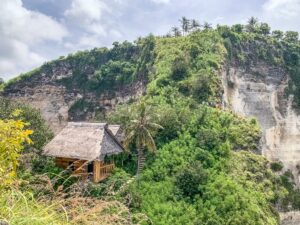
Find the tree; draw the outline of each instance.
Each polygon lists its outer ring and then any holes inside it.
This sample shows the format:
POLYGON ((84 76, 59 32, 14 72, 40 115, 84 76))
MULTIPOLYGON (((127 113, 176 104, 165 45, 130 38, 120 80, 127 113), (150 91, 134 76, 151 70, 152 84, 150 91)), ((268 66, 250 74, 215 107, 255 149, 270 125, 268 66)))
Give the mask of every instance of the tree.
POLYGON ((283 38, 284 34, 282 31, 278 30, 274 30, 272 33, 272 37, 274 37, 276 39, 281 40, 283 38))
POLYGON ((270 34, 270 30, 271 30, 270 26, 266 23, 261 23, 259 27, 259 32, 264 35, 265 35, 265 36, 270 34))
POLYGON ((212 25, 210 24, 211 23, 205 22, 203 26, 204 30, 207 30, 212 29, 212 25))
MULTIPOLYGON (((18 163, 18 159, 20 155, 19 153, 23 148, 23 144, 27 142, 27 143, 31 143, 30 137, 28 136, 32 134, 32 130, 25 130, 26 123, 19 120, 15 120, 11 119, 3 120, 0 119, 0 128, 1 126, 0 133, 0 186, 3 185, 9 184, 15 176, 18 163)), ((15 111, 12 115, 12 117, 18 116, 19 111, 15 111)))
POLYGON ((190 21, 185 17, 183 17, 178 21, 180 21, 183 34, 183 35, 189 32, 190 25, 190 21))
POLYGON ((197 20, 193 19, 192 19, 190 24, 190 28, 193 30, 196 30, 200 28, 200 24, 197 20))
POLYGON ((198 194, 202 195, 203 194, 203 190, 201 190, 201 186, 205 184, 207 181, 208 175, 206 171, 203 168, 200 162, 195 162, 191 165, 189 165, 184 168, 176 177, 175 185, 177 186, 180 191, 182 195, 182 196, 187 197, 193 198, 194 196, 198 194))
POLYGON ((290 42, 296 43, 298 41, 299 37, 299 33, 295 31, 287 31, 285 34, 284 39, 285 41, 290 42))
POLYGON ((188 74, 188 64, 187 60, 185 56, 177 56, 174 60, 171 67, 171 76, 173 80, 178 81, 184 79, 188 74))
POLYGON ((134 119, 129 122, 131 122, 127 128, 127 136, 125 140, 125 145, 127 149, 130 144, 135 142, 137 149, 138 156, 137 175, 138 176, 142 170, 144 166, 145 160, 145 148, 151 152, 156 152, 156 147, 155 142, 152 135, 156 131, 163 128, 158 124, 153 122, 154 118, 154 115, 149 106, 148 108, 144 102, 140 102, 137 108, 137 111, 133 117, 134 119))
POLYGON ((15 121, 16 120, 26 121, 29 124, 26 124, 26 129, 32 130, 36 131, 31 135, 31 138, 34 144, 28 145, 25 144, 25 150, 26 150, 30 148, 34 148, 38 150, 41 150, 44 145, 50 140, 52 139, 54 134, 53 133, 50 129, 48 125, 46 125, 46 121, 42 118, 40 111, 29 106, 19 103, 14 102, 6 99, 0 98, 0 119, 5 120, 10 118, 12 113, 17 110, 20 110, 20 113, 15 117, 15 121))
POLYGON ((246 30, 249 32, 254 32, 256 31, 256 27, 258 22, 258 19, 254 17, 252 17, 248 20, 248 24, 246 26, 246 30))
POLYGON ((242 33, 244 29, 244 25, 240 24, 236 24, 232 26, 232 30, 235 32, 240 33, 242 33))
POLYGON ((172 27, 172 32, 175 37, 181 36, 181 33, 179 28, 177 27, 172 27))

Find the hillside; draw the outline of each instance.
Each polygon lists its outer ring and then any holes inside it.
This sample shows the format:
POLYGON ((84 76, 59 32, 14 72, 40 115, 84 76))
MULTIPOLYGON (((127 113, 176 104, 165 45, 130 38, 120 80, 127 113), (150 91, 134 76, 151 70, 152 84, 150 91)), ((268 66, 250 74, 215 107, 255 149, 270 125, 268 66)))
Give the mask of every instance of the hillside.
POLYGON ((146 166, 138 181, 126 185, 133 175, 136 168, 135 145, 129 146, 134 154, 124 156, 117 165, 125 171, 117 173, 104 184, 94 188, 93 197, 101 198, 108 192, 104 189, 122 175, 126 174, 122 188, 112 198, 125 204, 134 213, 142 213, 149 218, 141 224, 279 224, 279 211, 284 212, 290 209, 299 210, 300 206, 299 190, 294 187, 294 182, 298 184, 298 171, 300 160, 299 128, 300 118, 298 114, 300 107, 300 43, 296 32, 271 31, 266 23, 250 23, 246 25, 219 26, 215 29, 209 27, 189 29, 184 36, 180 33, 158 37, 151 35, 133 42, 114 43, 112 48, 96 48, 90 51, 79 52, 45 64, 39 68, 5 83, 2 94, 5 98, 27 104, 41 110, 41 113, 54 132, 58 132, 68 121, 108 121, 121 124, 128 129, 141 100, 150 107, 149 111, 156 115, 153 119, 165 129, 152 133, 158 149, 156 154, 147 153, 146 166))

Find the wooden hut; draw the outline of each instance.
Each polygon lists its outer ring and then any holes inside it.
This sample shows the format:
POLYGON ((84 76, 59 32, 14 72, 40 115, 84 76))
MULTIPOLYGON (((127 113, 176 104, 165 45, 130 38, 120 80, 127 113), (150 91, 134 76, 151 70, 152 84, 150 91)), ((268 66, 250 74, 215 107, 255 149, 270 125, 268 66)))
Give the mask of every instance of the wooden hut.
POLYGON ((114 168, 114 162, 105 163, 104 160, 105 156, 122 153, 124 149, 120 143, 122 138, 120 131, 120 126, 116 125, 109 125, 105 123, 70 122, 69 122, 66 127, 45 146, 43 151, 44 155, 55 157, 55 161, 57 166, 67 169, 67 168, 71 170, 73 174, 80 176, 84 179, 90 178, 93 182, 98 182, 106 178, 111 173, 114 168))

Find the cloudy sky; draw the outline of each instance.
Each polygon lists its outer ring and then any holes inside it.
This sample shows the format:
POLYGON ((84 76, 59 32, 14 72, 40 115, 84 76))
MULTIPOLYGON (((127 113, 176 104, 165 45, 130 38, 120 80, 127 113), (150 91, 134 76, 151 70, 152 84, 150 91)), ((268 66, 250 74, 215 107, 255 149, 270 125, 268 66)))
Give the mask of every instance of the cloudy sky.
POLYGON ((0 0, 0 76, 6 80, 40 65, 44 62, 78 50, 89 49, 96 47, 109 46, 115 41, 131 40, 150 33, 159 34, 166 34, 172 25, 177 25, 179 17, 197 18, 200 22, 207 21, 213 24, 224 24, 245 23, 250 16, 258 17, 262 21, 267 22, 275 29, 300 31, 300 0, 198 0, 81 0, 0 0))

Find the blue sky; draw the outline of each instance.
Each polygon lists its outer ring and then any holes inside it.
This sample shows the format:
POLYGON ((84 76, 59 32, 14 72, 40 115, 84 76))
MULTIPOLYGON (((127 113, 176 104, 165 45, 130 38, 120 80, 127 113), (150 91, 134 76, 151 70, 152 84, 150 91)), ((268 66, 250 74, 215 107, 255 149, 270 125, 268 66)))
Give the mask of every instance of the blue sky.
POLYGON ((6 80, 36 67, 47 61, 79 50, 90 49, 95 47, 110 46, 114 41, 133 40, 140 36, 144 36, 150 33, 159 34, 166 34, 171 27, 178 24, 178 19, 183 16, 197 19, 202 23, 206 21, 213 24, 226 24, 245 23, 250 16, 258 17, 260 21, 267 22, 271 25, 273 29, 292 30, 300 31, 300 0, 207 0, 0 0, 0 76, 6 80))

